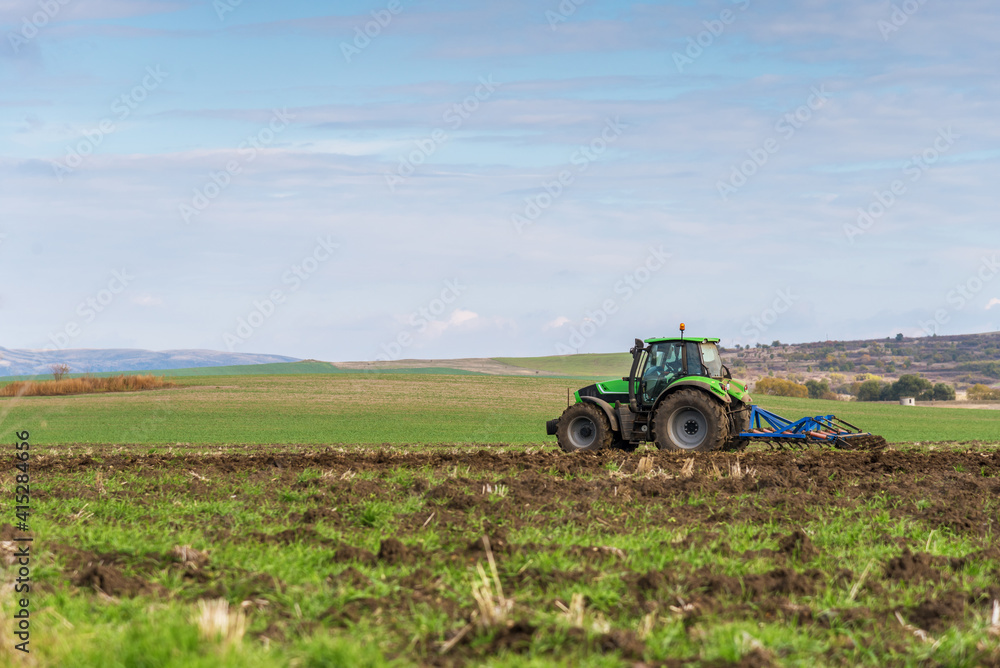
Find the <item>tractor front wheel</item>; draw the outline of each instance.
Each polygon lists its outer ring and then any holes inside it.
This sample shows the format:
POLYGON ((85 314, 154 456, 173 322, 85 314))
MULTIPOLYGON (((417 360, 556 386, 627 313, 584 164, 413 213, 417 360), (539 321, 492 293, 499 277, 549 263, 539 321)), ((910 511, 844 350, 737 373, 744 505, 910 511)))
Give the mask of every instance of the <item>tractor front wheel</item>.
POLYGON ((602 449, 610 445, 615 435, 604 412, 592 404, 586 403, 578 403, 567 408, 559 419, 557 430, 557 441, 560 448, 568 453, 583 450, 594 451, 602 449))
POLYGON ((653 416, 653 433, 658 449, 685 452, 706 452, 716 450, 725 446, 729 438, 729 421, 722 404, 701 390, 689 388, 679 390, 666 398, 656 410, 653 416))

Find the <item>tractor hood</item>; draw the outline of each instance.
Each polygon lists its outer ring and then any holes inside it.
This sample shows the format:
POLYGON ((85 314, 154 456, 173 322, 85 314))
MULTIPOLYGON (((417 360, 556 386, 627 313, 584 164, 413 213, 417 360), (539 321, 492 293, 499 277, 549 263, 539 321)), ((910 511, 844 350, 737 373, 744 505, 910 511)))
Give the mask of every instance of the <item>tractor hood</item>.
POLYGON ((576 392, 576 401, 580 402, 583 397, 592 397, 600 399, 610 404, 614 404, 617 401, 624 403, 628 403, 628 382, 623 380, 613 380, 594 384, 583 388, 576 392))

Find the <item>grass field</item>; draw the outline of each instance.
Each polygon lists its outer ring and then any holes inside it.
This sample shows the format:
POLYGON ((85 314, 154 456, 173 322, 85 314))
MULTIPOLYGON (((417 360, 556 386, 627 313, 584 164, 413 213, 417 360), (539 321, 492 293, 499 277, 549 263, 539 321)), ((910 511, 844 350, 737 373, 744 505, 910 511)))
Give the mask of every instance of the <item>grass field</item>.
MULTIPOLYGON (((0 437, 9 440, 14 429, 29 429, 43 443, 118 443, 168 445, 177 443, 232 444, 300 443, 415 444, 489 443, 530 444, 554 443, 554 438, 544 436, 544 421, 557 417, 566 406, 567 389, 577 390, 586 380, 464 375, 362 374, 307 374, 303 375, 178 377, 171 380, 186 387, 142 393, 44 398, 0 399, 0 415, 7 414, 0 427, 0 437)), ((851 403, 759 396, 755 399, 763 406, 791 418, 832 413, 897 443, 1000 439, 1000 411, 974 411, 940 408, 912 408, 886 404, 851 403)))
MULTIPOLYGON (((0 400, 0 439, 12 444, 14 429, 32 431, 32 655, 23 664, 5 630, 0 665, 161 667, 200 666, 635 666, 1000 666, 1000 624, 993 623, 993 600, 1000 600, 1000 412, 858 404, 762 397, 763 405, 790 416, 834 412, 897 443, 882 453, 821 451, 771 453, 755 446, 738 458, 724 453, 690 459, 652 451, 565 455, 544 434, 544 421, 559 414, 579 380, 455 375, 316 374, 174 378, 188 387, 142 393, 0 400)), ((13 570, 13 515, 0 520, 0 560, 4 581, 0 618, 11 618, 13 570)), ((14 499, 14 476, 3 476, 3 499, 14 499)))
POLYGON ((535 369, 567 376, 602 379, 611 378, 620 378, 628 375, 632 362, 632 356, 627 353, 610 353, 606 354, 583 354, 563 356, 520 358, 493 358, 498 362, 529 369, 535 369))

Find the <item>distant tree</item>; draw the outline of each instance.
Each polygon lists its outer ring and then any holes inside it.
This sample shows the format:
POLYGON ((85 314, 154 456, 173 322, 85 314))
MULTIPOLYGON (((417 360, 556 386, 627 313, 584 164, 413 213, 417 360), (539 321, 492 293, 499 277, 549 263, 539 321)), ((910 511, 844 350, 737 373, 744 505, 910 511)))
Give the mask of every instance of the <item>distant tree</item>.
POLYGON ((781 340, 774 340, 771 345, 773 347, 779 347, 782 345, 780 341, 781 340))
POLYGON ((901 341, 904 339, 904 335, 902 333, 898 333, 895 338, 897 342, 901 341))
POLYGON ((956 392, 953 386, 943 383, 939 383, 934 386, 932 393, 932 400, 937 401, 954 401, 956 398, 956 392))
POLYGON ((69 373, 70 369, 70 365, 63 363, 59 363, 50 365, 50 369, 56 381, 62 380, 65 375, 69 373))
POLYGON ((831 390, 829 383, 825 380, 822 381, 810 380, 805 383, 810 398, 815 399, 836 399, 835 395, 831 390))
POLYGON ((903 397, 923 398, 926 394, 928 397, 932 394, 933 386, 929 380, 916 375, 902 375, 898 381, 888 386, 883 394, 883 400, 897 400, 903 397))
POLYGON ((788 380, 777 378, 763 378, 755 384, 754 392, 770 395, 804 398, 809 397, 809 389, 805 386, 793 382, 788 380))
POLYGON ((878 401, 881 399, 884 387, 882 382, 878 380, 872 379, 863 382, 858 390, 857 396, 859 401, 878 401))
POLYGON ((834 389, 837 394, 843 394, 850 395, 857 398, 861 386, 860 382, 855 381, 855 382, 846 383, 834 389))
POLYGON ((968 399, 972 401, 979 401, 1000 400, 1000 389, 995 389, 983 384, 975 384, 968 390, 967 395, 968 399))

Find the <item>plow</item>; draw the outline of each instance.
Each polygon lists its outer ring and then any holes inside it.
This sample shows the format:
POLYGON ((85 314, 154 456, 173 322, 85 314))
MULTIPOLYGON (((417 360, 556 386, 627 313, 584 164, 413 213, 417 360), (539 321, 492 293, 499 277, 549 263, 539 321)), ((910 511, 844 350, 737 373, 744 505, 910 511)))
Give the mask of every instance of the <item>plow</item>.
POLYGON ((833 415, 806 417, 793 422, 756 405, 750 405, 750 428, 740 434, 740 438, 751 442, 755 441, 764 442, 772 446, 804 448, 812 444, 819 444, 847 450, 873 450, 887 446, 883 437, 864 432, 859 428, 833 415))
POLYGON ((765 443, 773 448, 804 448, 814 445, 853 450, 873 450, 886 446, 885 438, 867 432, 831 414, 790 420, 754 404, 747 385, 733 379, 730 370, 723 364, 717 338, 695 338, 685 335, 685 324, 680 324, 680 337, 662 337, 636 341, 631 351, 633 359, 629 376, 580 388, 561 417, 547 422, 547 434, 557 436, 558 445, 565 451, 597 450, 607 447, 633 449, 644 443, 653 443, 658 449, 689 452, 738 451, 755 442, 765 443))

